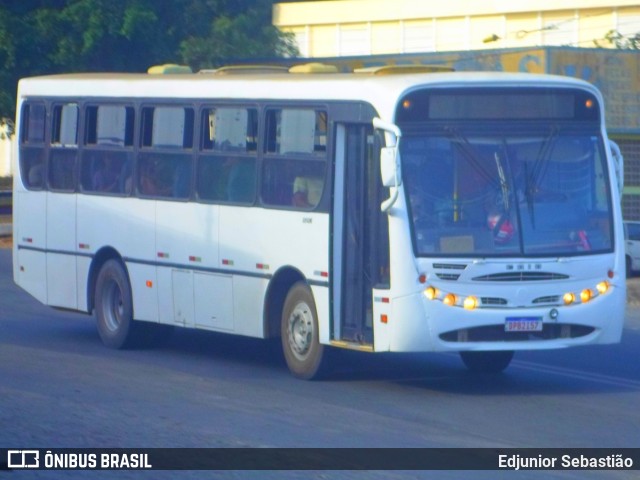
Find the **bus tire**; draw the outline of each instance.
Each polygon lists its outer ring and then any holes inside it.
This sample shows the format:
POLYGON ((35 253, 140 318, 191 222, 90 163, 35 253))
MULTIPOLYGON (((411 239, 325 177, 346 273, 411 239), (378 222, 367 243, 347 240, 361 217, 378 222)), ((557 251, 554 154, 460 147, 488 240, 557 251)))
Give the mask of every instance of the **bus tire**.
POLYGON ((98 332, 104 345, 110 348, 119 349, 125 348, 132 345, 136 325, 133 319, 133 309, 131 289, 127 273, 121 262, 115 259, 111 259, 106 261, 101 268, 96 281, 95 306, 98 332))
POLYGON ((499 373, 506 369, 510 363, 514 355, 514 351, 464 351, 459 353, 463 362, 470 371, 478 373, 499 373))
POLYGON ((324 346, 319 343, 319 333, 316 307, 312 292, 305 282, 298 282, 291 287, 285 299, 281 324, 281 337, 284 356, 289 369, 295 377, 308 380, 319 378, 323 367, 324 351, 324 346))

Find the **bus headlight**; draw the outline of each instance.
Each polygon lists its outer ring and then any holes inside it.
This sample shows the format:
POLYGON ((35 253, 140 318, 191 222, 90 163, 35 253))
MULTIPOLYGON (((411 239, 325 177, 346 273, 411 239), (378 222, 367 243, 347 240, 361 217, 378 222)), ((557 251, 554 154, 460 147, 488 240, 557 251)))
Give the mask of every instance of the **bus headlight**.
POLYGON ((456 304, 457 300, 455 295, 451 293, 449 293, 445 295, 443 299, 443 302, 445 305, 452 306, 456 304))
POLYGON ((572 293, 565 293, 563 296, 563 301, 565 305, 569 305, 573 303, 575 300, 575 295, 572 293))
POLYGON ((585 303, 591 300, 593 293, 590 289, 585 289, 581 291, 580 295, 580 299, 582 303, 585 303))
POLYGON ((435 287, 431 286, 428 286, 424 291, 424 295, 425 295, 427 299, 432 300, 436 299, 438 292, 438 291, 435 287))
POLYGON ((472 310, 476 308, 478 304, 477 298, 473 296, 470 296, 465 298, 463 303, 463 307, 468 310, 472 310))
POLYGON ((606 281, 602 281, 596 285, 596 288, 599 294, 603 294, 607 292, 609 288, 609 283, 606 281))

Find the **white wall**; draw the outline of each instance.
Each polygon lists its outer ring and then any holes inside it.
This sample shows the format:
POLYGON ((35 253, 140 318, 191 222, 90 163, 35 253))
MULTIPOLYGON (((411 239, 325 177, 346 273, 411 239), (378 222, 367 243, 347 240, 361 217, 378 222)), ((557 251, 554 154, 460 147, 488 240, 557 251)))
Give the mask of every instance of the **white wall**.
POLYGON ((14 136, 10 135, 13 127, 2 121, 0 123, 0 177, 12 175, 12 157, 14 136))

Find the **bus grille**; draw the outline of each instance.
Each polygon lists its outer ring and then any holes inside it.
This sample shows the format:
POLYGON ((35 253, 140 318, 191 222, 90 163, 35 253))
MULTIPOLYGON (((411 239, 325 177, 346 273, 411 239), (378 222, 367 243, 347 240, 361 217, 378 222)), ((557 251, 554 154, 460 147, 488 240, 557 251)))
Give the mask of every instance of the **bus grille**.
POLYGON ((442 280, 455 281, 461 276, 458 272, 464 270, 468 266, 465 264, 457 264, 439 263, 435 263, 432 265, 434 269, 443 270, 453 270, 457 272, 436 272, 436 276, 442 280))
POLYGON ((482 297, 480 298, 482 306, 503 306, 508 304, 507 300, 503 298, 495 297, 482 297))
POLYGON ((569 275, 547 272, 537 272, 523 271, 521 272, 510 272, 498 273, 474 277, 472 281, 484 281, 507 282, 541 281, 559 280, 568 279, 569 275))
POLYGON ((535 304, 555 304, 559 303, 560 299, 560 295, 551 295, 549 296, 545 296, 534 299, 532 303, 535 304))

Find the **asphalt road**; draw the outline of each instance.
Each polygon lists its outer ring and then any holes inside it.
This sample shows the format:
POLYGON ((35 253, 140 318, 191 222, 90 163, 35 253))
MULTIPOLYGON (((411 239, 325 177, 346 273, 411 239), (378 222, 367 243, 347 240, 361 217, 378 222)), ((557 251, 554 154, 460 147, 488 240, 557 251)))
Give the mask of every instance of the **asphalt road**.
MULTIPOLYGON (((38 303, 12 283, 10 250, 0 248, 0 448, 229 447, 613 447, 640 447, 640 309, 629 309, 623 341, 620 345, 581 348, 559 351, 518 353, 509 369, 500 376, 477 376, 466 371, 456 354, 372 354, 338 351, 331 358, 336 366, 330 379, 316 383, 297 380, 289 375, 277 343, 180 329, 163 347, 125 351, 108 350, 102 346, 91 316, 55 311, 38 303)), ((82 472, 74 471, 36 472, 0 472, 0 480, 43 478, 210 478, 236 479, 317 478, 321 479, 470 478, 512 478, 513 472, 409 472, 82 472)), ((518 478, 637 478, 637 472, 518 472, 518 478)))

